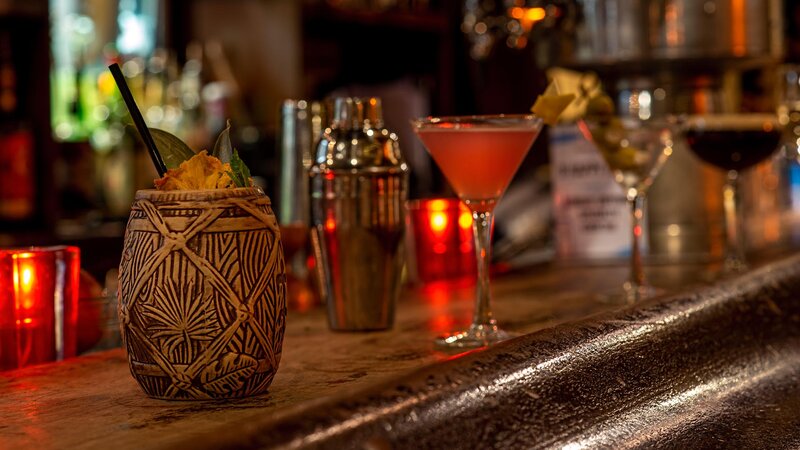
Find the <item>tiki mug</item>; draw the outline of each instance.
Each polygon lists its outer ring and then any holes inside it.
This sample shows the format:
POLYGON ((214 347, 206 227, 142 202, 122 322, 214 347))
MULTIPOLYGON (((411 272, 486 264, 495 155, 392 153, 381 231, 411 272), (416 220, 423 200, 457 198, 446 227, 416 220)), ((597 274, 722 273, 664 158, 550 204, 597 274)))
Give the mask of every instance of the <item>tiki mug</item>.
POLYGON ((164 399, 207 399, 244 397, 264 393, 273 379, 280 361, 286 314, 285 294, 286 286, 283 253, 277 223, 267 196, 257 187, 195 191, 168 191, 146 190, 137 192, 125 233, 123 253, 120 266, 119 301, 120 324, 132 375, 148 396, 164 399))

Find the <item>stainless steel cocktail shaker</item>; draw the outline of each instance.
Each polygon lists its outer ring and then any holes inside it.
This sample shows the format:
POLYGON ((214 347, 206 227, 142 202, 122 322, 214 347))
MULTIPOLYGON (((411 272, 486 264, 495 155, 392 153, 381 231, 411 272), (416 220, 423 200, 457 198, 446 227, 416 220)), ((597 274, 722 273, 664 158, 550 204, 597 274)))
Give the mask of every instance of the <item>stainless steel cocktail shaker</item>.
POLYGON ((333 330, 377 330, 390 328, 393 324, 395 303, 400 291, 403 262, 404 208, 408 187, 408 168, 402 157, 396 136, 383 128, 380 99, 336 98, 333 102, 333 120, 316 145, 315 158, 310 170, 312 222, 316 232, 315 253, 322 266, 321 295, 327 304, 329 323, 333 330))

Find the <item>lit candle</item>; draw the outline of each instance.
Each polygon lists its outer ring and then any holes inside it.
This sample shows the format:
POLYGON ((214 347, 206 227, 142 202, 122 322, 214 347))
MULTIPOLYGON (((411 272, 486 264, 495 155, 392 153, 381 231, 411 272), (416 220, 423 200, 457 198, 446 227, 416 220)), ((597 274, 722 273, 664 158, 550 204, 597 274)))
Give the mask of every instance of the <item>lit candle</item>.
POLYGON ((438 199, 426 201, 428 221, 432 240, 431 247, 434 253, 439 254, 444 254, 447 250, 448 233, 447 233, 450 222, 448 215, 449 204, 446 200, 438 199))
POLYGON ((34 322, 31 314, 35 304, 34 295, 33 296, 35 273, 36 270, 32 256, 33 254, 29 252, 25 252, 12 255, 14 263, 13 268, 13 276, 15 295, 15 307, 17 311, 16 325, 30 325, 34 322))
POLYGON ((470 213, 458 199, 447 198, 445 199, 428 199, 409 202, 408 206, 412 232, 414 239, 414 253, 416 254, 417 274, 420 280, 425 283, 438 280, 458 278, 475 275, 475 257, 472 253, 473 248, 472 218, 470 213))
POLYGON ((58 360, 75 355, 79 271, 79 250, 74 247, 49 247, 18 250, 0 250, 0 369, 10 369, 50 361, 58 360))

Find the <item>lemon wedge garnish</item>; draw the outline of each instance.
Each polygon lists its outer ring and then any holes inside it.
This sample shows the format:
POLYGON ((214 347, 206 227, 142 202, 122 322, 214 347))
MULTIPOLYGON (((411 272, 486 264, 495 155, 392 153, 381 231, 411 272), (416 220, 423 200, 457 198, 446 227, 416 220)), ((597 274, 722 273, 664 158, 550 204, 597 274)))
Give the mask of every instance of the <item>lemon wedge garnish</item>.
POLYGON ((541 118, 548 125, 556 125, 561 114, 572 102, 575 98, 575 94, 565 94, 567 95, 547 96, 540 95, 532 108, 532 112, 541 118))
POLYGON ((541 118, 547 125, 556 125, 561 114, 572 102, 575 98, 575 94, 561 94, 554 79, 548 86, 543 94, 538 96, 536 102, 530 110, 535 114, 541 118))

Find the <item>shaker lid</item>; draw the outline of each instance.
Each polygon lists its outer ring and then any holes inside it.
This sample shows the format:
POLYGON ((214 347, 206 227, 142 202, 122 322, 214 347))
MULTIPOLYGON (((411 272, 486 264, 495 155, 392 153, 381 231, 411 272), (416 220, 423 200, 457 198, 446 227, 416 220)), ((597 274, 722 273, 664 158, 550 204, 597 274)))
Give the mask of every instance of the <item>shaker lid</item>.
POLYGON ((325 130, 317 143, 312 170, 323 168, 330 170, 380 171, 385 169, 407 171, 408 167, 402 157, 396 135, 383 128, 382 105, 381 100, 376 97, 362 98, 340 97, 333 99, 333 118, 330 126, 325 130))
POLYGON ((361 99, 352 97, 336 97, 334 101, 332 126, 337 128, 350 130, 359 129, 363 126, 364 118, 364 105, 361 99))

